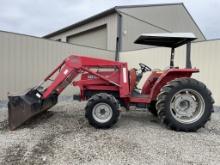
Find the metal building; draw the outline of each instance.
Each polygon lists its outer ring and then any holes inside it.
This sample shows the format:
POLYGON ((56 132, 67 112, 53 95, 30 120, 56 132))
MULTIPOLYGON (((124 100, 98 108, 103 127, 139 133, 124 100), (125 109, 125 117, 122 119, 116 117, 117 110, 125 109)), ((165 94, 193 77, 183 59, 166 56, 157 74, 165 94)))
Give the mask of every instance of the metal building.
POLYGON ((116 60, 120 59, 118 58, 119 51, 127 51, 141 49, 146 48, 146 46, 137 45, 133 44, 134 40, 142 33, 169 32, 193 32, 196 36, 198 41, 206 40, 201 31, 185 7, 183 3, 174 3, 172 4, 142 5, 117 6, 101 13, 84 20, 54 32, 43 37, 45 38, 76 44, 89 46, 97 48, 111 50, 116 52, 116 60))

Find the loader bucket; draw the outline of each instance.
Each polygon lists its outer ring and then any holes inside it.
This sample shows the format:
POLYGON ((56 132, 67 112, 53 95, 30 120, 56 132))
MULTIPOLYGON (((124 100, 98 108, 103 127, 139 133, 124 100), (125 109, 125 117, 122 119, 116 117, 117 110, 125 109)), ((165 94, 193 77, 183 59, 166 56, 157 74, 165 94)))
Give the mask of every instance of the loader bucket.
POLYGON ((10 130, 14 130, 20 126, 26 121, 40 113, 47 110, 51 107, 55 105, 57 102, 57 95, 54 94, 49 97, 46 99, 41 99, 41 95, 42 96, 40 92, 36 90, 30 90, 30 91, 23 95, 17 96, 8 96, 9 101, 8 104, 8 118, 9 126, 10 130))

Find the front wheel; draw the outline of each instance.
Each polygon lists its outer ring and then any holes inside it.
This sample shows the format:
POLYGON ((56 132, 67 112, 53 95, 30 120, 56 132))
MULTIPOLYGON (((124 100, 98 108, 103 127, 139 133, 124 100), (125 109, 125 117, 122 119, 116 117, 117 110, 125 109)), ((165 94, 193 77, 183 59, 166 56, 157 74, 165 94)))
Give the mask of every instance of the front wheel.
POLYGON ((208 90, 204 84, 194 79, 190 78, 180 78, 172 81, 162 88, 160 93, 158 97, 156 106, 159 119, 166 125, 170 128, 177 131, 195 131, 204 126, 209 119, 213 110, 213 104, 214 102, 211 96, 211 92, 208 90))
POLYGON ((109 128, 111 127, 118 121, 120 112, 119 109, 119 104, 117 100, 116 100, 114 96, 105 93, 101 93, 93 96, 89 99, 85 109, 86 110, 86 114, 85 115, 88 120, 90 124, 96 128, 109 128))

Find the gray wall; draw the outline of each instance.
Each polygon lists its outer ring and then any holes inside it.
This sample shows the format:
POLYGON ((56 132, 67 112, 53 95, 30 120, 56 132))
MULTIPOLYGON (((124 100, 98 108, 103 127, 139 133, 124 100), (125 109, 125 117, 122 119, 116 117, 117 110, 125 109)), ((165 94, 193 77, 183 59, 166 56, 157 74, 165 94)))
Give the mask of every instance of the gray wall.
MULTIPOLYGON (((7 92, 20 92, 37 84, 47 75, 66 57, 72 54, 79 54, 101 58, 109 59, 114 60, 114 52, 94 49, 92 48, 77 46, 70 44, 49 40, 29 36, 10 33, 0 31, 0 75, 1 79, 0 86, 0 100, 4 100, 7 96, 7 92)), ((72 94, 72 89, 66 91, 66 94, 72 94)))
POLYGON ((120 9, 119 12, 122 16, 122 50, 125 51, 131 50, 142 49, 150 46, 145 46, 134 44, 133 43, 138 37, 141 33, 156 33, 167 32, 166 29, 170 32, 193 32, 200 41, 205 39, 193 20, 182 4, 175 5, 167 5, 155 6, 139 7, 120 9))
MULTIPOLYGON (((220 40, 210 40, 212 41, 197 42, 192 44, 192 66, 200 69, 200 73, 193 74, 193 77, 205 83, 209 89, 213 92, 214 100, 215 98, 216 105, 220 106, 220 78, 219 74, 220 64, 220 40)), ((135 51, 122 52, 120 55, 120 60, 123 61, 128 62, 130 68, 134 67, 139 69, 138 63, 142 62, 153 68, 157 68, 162 69, 167 68, 169 65, 170 53, 170 49, 166 48, 151 48, 135 51)), ((184 45, 176 50, 175 61, 175 66, 185 67, 185 57, 186 49, 184 45)), ((140 89, 150 73, 147 73, 142 80, 139 85, 140 89)))

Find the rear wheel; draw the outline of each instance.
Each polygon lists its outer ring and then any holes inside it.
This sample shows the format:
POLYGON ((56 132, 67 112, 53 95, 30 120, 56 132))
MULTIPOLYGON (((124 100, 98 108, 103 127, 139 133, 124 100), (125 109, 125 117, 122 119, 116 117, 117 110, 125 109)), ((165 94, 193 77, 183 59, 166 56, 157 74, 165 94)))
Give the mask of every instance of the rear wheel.
POLYGON ((165 86, 161 90, 160 95, 159 93, 157 103, 156 105, 158 116, 162 123, 163 123, 173 130, 182 131, 195 131, 204 126, 209 119, 211 114, 213 111, 213 104, 214 102, 211 96, 211 92, 208 90, 204 84, 194 79, 190 78, 180 78, 170 82, 165 86))
POLYGON ((120 112, 119 111, 119 104, 117 100, 116 100, 114 96, 105 93, 101 93, 93 96, 89 99, 85 109, 86 110, 86 114, 85 115, 88 120, 90 124, 96 128, 109 128, 113 126, 118 120, 120 112))
POLYGON ((157 113, 156 106, 156 102, 154 101, 151 103, 150 104, 148 107, 148 111, 154 116, 157 117, 158 116, 157 113))

